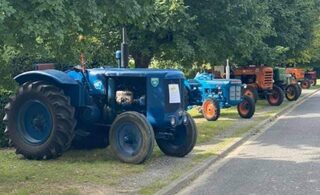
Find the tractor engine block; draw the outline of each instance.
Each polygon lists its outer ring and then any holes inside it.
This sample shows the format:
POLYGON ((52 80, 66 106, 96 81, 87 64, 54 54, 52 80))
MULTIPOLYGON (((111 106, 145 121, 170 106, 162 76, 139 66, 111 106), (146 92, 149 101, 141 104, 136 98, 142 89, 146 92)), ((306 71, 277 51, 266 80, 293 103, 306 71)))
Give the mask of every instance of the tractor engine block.
POLYGON ((117 91, 116 94, 116 102, 121 105, 131 105, 133 102, 133 92, 129 91, 117 91))

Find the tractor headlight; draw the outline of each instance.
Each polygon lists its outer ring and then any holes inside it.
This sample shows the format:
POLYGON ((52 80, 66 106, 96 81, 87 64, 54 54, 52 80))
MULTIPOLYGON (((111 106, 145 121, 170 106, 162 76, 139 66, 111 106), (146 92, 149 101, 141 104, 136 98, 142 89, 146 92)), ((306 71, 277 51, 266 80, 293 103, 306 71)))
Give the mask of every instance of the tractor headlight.
POLYGON ((175 127, 177 123, 176 118, 174 117, 172 117, 170 121, 171 125, 171 126, 175 127))
POLYGON ((221 95, 222 95, 222 90, 220 86, 218 88, 218 94, 221 95))
POLYGON ((246 89, 247 87, 247 85, 245 84, 243 84, 243 88, 246 89))

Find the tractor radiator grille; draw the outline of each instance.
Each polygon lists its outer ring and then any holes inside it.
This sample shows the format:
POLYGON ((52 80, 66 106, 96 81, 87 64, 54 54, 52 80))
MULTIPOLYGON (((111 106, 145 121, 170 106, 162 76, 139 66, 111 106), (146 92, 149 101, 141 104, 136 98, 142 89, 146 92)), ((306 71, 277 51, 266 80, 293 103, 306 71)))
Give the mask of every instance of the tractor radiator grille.
POLYGON ((230 96, 230 100, 233 101, 240 101, 241 99, 241 86, 233 85, 230 87, 230 94, 229 92, 230 96))
POLYGON ((267 86, 272 86, 273 84, 273 72, 271 71, 266 71, 264 74, 264 85, 267 86))

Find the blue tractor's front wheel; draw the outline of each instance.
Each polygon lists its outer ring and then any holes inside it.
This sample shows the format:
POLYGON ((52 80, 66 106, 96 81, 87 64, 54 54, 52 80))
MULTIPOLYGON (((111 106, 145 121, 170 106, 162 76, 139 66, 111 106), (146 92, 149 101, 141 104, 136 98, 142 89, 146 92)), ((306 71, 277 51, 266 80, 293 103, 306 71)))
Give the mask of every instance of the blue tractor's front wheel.
POLYGON ((117 116, 110 129, 109 136, 109 140, 111 148, 113 152, 122 162, 129 163, 138 164, 142 163, 149 158, 153 150, 154 144, 154 135, 153 128, 147 120, 145 116, 137 112, 125 112, 117 116))
POLYGON ((50 85, 40 81, 34 82, 27 82, 20 87, 17 93, 6 106, 5 109, 6 114, 4 118, 4 122, 6 125, 6 132, 13 145, 16 149, 17 153, 22 155, 29 159, 46 159, 55 158, 59 156, 70 147, 71 142, 74 136, 74 128, 76 124, 74 117, 75 109, 71 106, 69 98, 64 95, 63 91, 52 85, 50 85))
POLYGON ((220 116, 220 106, 218 101, 214 99, 208 98, 203 102, 202 109, 202 113, 204 117, 205 118, 209 121, 217 121, 220 116))
POLYGON ((186 124, 182 124, 176 127, 172 138, 166 139, 160 138, 156 140, 158 145, 162 152, 166 154, 167 155, 177 157, 183 157, 189 153, 191 152, 195 145, 197 140, 197 128, 195 122, 192 117, 188 113, 187 116, 187 122, 186 124))

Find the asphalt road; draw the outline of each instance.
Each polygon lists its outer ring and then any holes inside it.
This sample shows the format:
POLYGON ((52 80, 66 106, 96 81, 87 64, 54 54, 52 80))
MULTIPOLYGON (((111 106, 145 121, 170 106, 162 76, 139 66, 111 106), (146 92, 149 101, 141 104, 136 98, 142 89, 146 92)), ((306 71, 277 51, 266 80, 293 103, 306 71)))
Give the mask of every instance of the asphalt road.
POLYGON ((234 194, 238 195, 243 194, 320 194, 320 91, 318 93, 296 108, 281 117, 261 135, 250 140, 227 157, 216 164, 213 165, 201 176, 180 192, 177 194, 224 194, 234 194))

